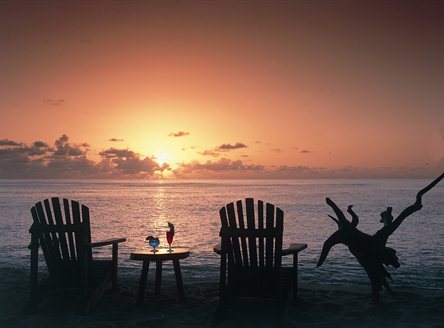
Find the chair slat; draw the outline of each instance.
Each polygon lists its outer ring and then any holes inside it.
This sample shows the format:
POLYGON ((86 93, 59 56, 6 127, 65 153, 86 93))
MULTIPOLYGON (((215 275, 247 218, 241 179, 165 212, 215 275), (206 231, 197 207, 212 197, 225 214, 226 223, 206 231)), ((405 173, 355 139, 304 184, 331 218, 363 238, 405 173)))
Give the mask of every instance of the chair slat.
POLYGON ((31 212, 33 219, 34 223, 32 227, 33 229, 32 233, 33 233, 37 234, 39 242, 43 252, 46 262, 46 260, 48 256, 48 247, 45 238, 42 231, 35 228, 40 226, 40 222, 37 211, 36 206, 31 207, 31 212))
MULTIPOLYGON (((249 267, 248 251, 247 248, 246 236, 241 236, 243 237, 240 237, 242 249, 242 254, 244 267, 247 268, 249 267)), ((241 200, 240 200, 236 202, 237 210, 237 214, 239 225, 239 229, 245 231, 245 227, 244 220, 242 202, 241 200)))
POLYGON ((275 270, 280 270, 282 262, 282 254, 281 249, 282 251, 283 237, 283 227, 284 215, 283 211, 279 208, 276 208, 276 230, 280 231, 281 232, 277 234, 277 236, 275 240, 275 250, 274 259, 275 263, 274 264, 275 270))
MULTIPOLYGON (((273 266, 273 250, 274 238, 270 236, 266 238, 266 246, 265 253, 266 251, 265 260, 265 265, 267 269, 267 274, 270 274, 273 266)), ((274 228, 274 205, 267 203, 266 206, 266 229, 274 228)))
MULTIPOLYGON (((73 232, 68 232, 69 250, 71 260, 75 262, 77 259, 76 248, 75 246, 73 232)), ((65 216, 66 224, 68 227, 72 226, 72 223, 70 209, 69 201, 68 200, 64 198, 63 200, 63 204, 65 216)))
MULTIPOLYGON (((56 257, 54 253, 52 239, 50 233, 47 231, 43 231, 41 235, 40 243, 42 248, 47 265, 50 272, 55 271, 56 261, 56 257)), ((44 212, 44 210, 41 201, 35 204, 37 222, 36 223, 41 226, 44 227, 48 226, 44 212)))
MULTIPOLYGON (((81 224, 80 210, 80 206, 78 202, 73 200, 71 201, 72 213, 73 225, 76 226, 80 226, 81 224)), ((84 254, 84 247, 81 247, 84 245, 84 241, 82 235, 78 233, 75 233, 74 236, 75 244, 76 242, 77 258, 78 262, 83 258, 84 254)))
MULTIPOLYGON (((264 249, 264 239, 263 237, 259 237, 259 242, 258 240, 259 247, 259 251, 258 255, 259 259, 259 267, 263 269, 265 266, 264 260, 265 256, 264 249)), ((258 229, 264 229, 264 218, 263 205, 263 201, 259 200, 258 203, 258 229)))
POLYGON ((246 207, 247 223, 248 231, 250 235, 248 239, 249 246, 250 264, 252 270, 256 270, 258 265, 257 264, 257 250, 256 237, 250 234, 254 233, 255 229, 256 229, 255 225, 254 204, 254 200, 251 198, 247 198, 246 201, 246 207))
MULTIPOLYGON (((57 233, 58 232, 52 232, 50 233, 52 240, 52 248, 57 262, 61 260, 62 258, 60 247, 59 237, 57 233)), ((53 218, 52 212, 49 201, 48 199, 45 199, 44 202, 48 226, 52 227, 56 226, 55 225, 53 218)))
MULTIPOLYGON (((81 206, 82 218, 82 222, 85 227, 86 230, 87 228, 87 232, 88 233, 84 234, 85 242, 90 245, 91 241, 90 222, 89 209, 87 206, 83 205, 81 206)), ((87 260, 90 264, 92 262, 92 249, 88 247, 87 252, 87 260)), ((91 267, 90 265, 88 266, 91 267)))
MULTIPOLYGON (((233 250, 235 263, 236 263, 236 267, 239 268, 243 267, 242 259, 241 254, 240 245, 238 237, 232 237, 231 240, 231 245, 233 250)), ((228 222, 229 226, 233 227, 237 227, 236 222, 234 206, 233 202, 227 205, 228 222)))
POLYGON ((66 237, 66 233, 63 229, 65 225, 64 224, 60 205, 59 198, 55 197, 54 196, 51 200, 52 202, 55 219, 55 223, 56 227, 60 229, 58 233, 59 237, 61 252, 63 260, 68 264, 70 261, 70 256, 68 250, 68 246, 66 237))

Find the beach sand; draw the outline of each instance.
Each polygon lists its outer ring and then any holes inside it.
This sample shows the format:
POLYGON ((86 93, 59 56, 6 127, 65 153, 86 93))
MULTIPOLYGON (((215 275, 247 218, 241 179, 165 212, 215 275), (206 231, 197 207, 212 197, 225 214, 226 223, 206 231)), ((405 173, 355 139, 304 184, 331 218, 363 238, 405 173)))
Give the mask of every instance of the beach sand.
MULTIPOLYGON (((184 276, 185 290, 187 299, 184 304, 178 300, 174 280, 170 277, 165 276, 162 282, 161 296, 155 299, 153 295, 153 282, 149 280, 144 305, 139 307, 135 305, 139 273, 120 275, 120 290, 107 292, 100 303, 88 315, 83 315, 62 295, 52 299, 47 298, 42 301, 36 314, 23 314, 22 310, 28 296, 29 276, 27 269, 0 268, 0 328, 11 327, 121 327, 211 327, 218 302, 218 279, 202 281, 188 279, 184 276)), ((370 304, 370 287, 350 288, 343 286, 328 286, 301 281, 299 299, 288 306, 285 327, 444 327, 444 292, 415 289, 396 289, 397 299, 383 293, 381 297, 381 305, 370 304)), ((277 313, 274 303, 262 301, 247 301, 229 309, 219 327, 271 327, 276 325, 277 313)))

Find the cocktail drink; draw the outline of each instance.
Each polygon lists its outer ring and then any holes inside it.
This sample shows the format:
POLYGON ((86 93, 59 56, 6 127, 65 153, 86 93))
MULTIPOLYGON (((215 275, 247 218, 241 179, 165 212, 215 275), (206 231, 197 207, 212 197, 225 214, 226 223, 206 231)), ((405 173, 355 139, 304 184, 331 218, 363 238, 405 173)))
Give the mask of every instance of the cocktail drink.
POLYGON ((172 244, 175 232, 174 225, 172 223, 168 222, 168 225, 169 229, 166 233, 167 243, 168 241, 169 247, 169 252, 172 252, 171 244, 172 244))
POLYGON ((149 236, 145 239, 149 241, 148 242, 149 246, 153 247, 152 253, 153 251, 153 253, 157 252, 156 248, 160 243, 159 238, 153 237, 154 236, 149 236))
POLYGON ((174 235, 173 232, 169 231, 167 231, 166 234, 166 238, 169 245, 169 252, 172 252, 171 243, 172 245, 174 235))

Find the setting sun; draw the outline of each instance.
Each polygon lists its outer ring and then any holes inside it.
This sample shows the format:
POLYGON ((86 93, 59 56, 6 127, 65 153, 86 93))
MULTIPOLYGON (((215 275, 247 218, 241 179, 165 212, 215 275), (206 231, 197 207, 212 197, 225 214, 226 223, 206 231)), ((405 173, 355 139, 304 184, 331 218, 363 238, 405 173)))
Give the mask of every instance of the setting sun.
POLYGON ((162 164, 167 163, 169 157, 167 153, 165 152, 160 152, 155 155, 156 160, 159 164, 160 165, 164 165, 162 164))

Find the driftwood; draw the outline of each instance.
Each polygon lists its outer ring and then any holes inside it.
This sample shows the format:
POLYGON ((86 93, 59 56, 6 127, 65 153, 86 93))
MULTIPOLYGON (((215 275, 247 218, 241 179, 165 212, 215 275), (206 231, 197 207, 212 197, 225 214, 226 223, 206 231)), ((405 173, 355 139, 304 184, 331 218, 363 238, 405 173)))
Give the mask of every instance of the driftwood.
POLYGON ((394 220, 391 212, 393 208, 389 207, 381 214, 381 221, 385 225, 373 235, 367 234, 357 229, 359 218, 350 205, 347 211, 351 216, 352 220, 347 220, 343 212, 330 198, 326 198, 327 204, 332 208, 337 217, 329 216, 338 226, 338 230, 334 233, 325 241, 317 266, 321 266, 324 262, 331 248, 335 245, 341 243, 347 245, 350 251, 357 259, 360 264, 365 270, 370 280, 372 289, 372 299, 373 303, 379 303, 379 293, 383 285, 393 296, 394 294, 388 283, 387 279, 392 279, 385 267, 391 265, 396 268, 400 266, 395 249, 385 246, 389 237, 407 217, 414 213, 422 208, 422 196, 444 178, 444 172, 431 183, 417 193, 415 203, 407 207, 394 220))

